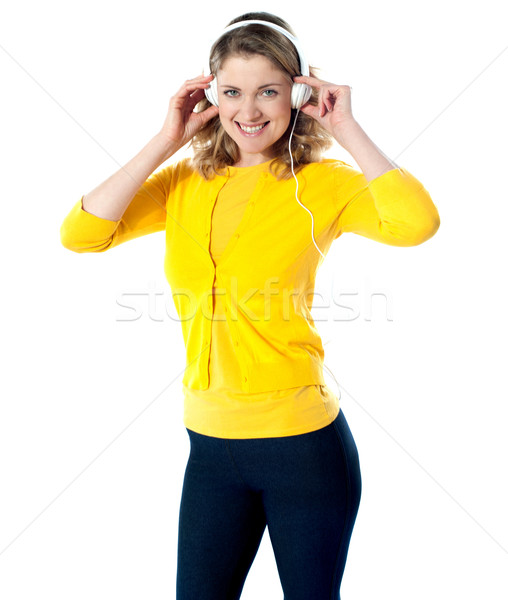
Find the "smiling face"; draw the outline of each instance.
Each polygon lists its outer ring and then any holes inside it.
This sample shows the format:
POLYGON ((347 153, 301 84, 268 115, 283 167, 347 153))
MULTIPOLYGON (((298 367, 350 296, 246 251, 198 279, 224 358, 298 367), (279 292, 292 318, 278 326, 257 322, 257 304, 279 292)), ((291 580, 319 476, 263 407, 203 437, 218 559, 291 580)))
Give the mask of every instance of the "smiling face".
POLYGON ((286 75, 264 56, 255 54, 246 57, 234 55, 226 59, 217 73, 217 84, 219 103, 219 115, 221 123, 227 133, 238 145, 240 152, 240 159, 235 166, 245 167, 262 163, 274 157, 271 147, 287 130, 291 117, 291 91, 292 85, 286 75))

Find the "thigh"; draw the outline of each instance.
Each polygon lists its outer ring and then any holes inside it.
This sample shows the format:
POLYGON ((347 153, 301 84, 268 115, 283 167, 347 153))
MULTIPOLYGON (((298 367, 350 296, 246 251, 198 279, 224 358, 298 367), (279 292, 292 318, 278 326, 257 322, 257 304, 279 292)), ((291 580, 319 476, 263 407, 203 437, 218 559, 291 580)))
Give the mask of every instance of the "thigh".
POLYGON ((276 560, 285 600, 337 600, 352 532, 359 506, 361 493, 361 480, 359 458, 355 443, 341 409, 336 420, 327 427, 311 433, 288 437, 283 445, 279 447, 278 468, 266 487, 264 500, 268 529, 276 560))
POLYGON ((265 514, 259 494, 247 488, 232 463, 224 440, 201 435, 188 430, 191 441, 191 449, 185 473, 181 500, 179 521, 177 580, 177 600, 237 600, 240 596, 246 577, 259 547, 266 524, 265 514))

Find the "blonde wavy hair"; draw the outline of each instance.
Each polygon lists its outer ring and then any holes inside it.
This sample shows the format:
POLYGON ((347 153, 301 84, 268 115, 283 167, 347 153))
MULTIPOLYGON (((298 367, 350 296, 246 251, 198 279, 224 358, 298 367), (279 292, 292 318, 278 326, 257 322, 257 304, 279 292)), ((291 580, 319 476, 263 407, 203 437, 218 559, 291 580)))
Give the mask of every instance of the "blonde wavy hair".
MULTIPOLYGON (((210 72, 216 75, 226 59, 232 56, 244 56, 261 55, 269 59, 293 83, 293 76, 300 74, 300 67, 298 53, 292 42, 279 32, 261 24, 252 24, 232 30, 219 38, 212 47, 210 53, 210 72)), ((218 115, 207 123, 193 138, 190 143, 194 153, 192 161, 193 167, 207 180, 211 179, 224 168, 236 164, 240 158, 239 145, 225 132, 218 115)), ((292 151, 295 174, 306 164, 319 161, 324 151, 332 146, 332 136, 313 118, 300 112, 294 130, 292 140, 292 151)), ((285 133, 272 146, 276 156, 270 166, 271 172, 279 179, 286 179, 292 177, 290 152, 288 145, 290 133, 297 113, 297 109, 291 109, 291 120, 285 133)), ((284 28, 294 36, 293 29, 282 19, 267 12, 250 12, 232 20, 228 25, 245 20, 262 20, 271 22, 284 28)), ((211 106, 210 102, 205 98, 196 105, 196 111, 200 112, 211 106)), ((314 88, 309 103, 317 106, 318 91, 314 88)), ((309 69, 311 76, 315 76, 313 70, 309 69)))

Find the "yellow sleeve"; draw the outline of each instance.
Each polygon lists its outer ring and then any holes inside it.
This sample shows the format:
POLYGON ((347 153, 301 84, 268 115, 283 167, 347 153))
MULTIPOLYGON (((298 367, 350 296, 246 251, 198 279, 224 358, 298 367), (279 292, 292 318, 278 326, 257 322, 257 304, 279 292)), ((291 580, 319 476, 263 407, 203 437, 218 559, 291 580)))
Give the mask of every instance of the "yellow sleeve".
POLYGON ((64 247, 72 251, 80 253, 89 252, 102 252, 129 240, 155 232, 164 230, 166 223, 166 207, 174 166, 171 165, 151 175, 139 189, 119 221, 114 221, 102 218, 87 212, 83 209, 82 202, 83 196, 73 207, 64 219, 60 229, 61 242, 64 247))
POLYGON ((433 236, 440 226, 440 218, 436 207, 426 189, 413 175, 403 168, 395 168, 368 182, 362 173, 343 163, 338 170, 339 215, 335 235, 335 239, 345 232, 352 232, 382 243, 397 246, 417 246, 433 236))

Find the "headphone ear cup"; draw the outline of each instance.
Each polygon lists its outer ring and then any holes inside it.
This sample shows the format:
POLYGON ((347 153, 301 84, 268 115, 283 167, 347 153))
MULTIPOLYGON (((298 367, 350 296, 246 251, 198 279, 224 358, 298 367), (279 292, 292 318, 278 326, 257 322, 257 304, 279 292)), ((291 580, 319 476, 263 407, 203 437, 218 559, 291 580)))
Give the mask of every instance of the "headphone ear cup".
POLYGON ((299 83, 294 83, 292 87, 291 96, 291 102, 292 108, 300 108, 310 99, 312 91, 312 87, 307 84, 299 83))
POLYGON ((210 86, 209 88, 205 88, 205 95, 211 104, 217 107, 218 107, 218 101, 217 80, 215 76, 214 79, 210 82, 210 86))

